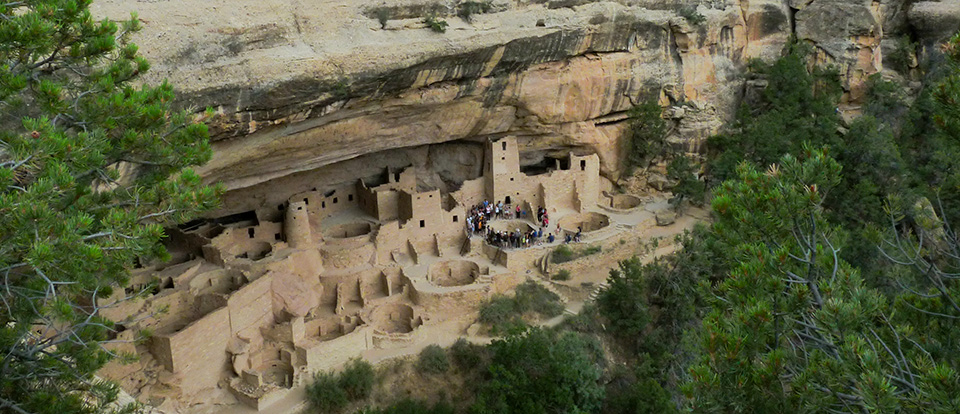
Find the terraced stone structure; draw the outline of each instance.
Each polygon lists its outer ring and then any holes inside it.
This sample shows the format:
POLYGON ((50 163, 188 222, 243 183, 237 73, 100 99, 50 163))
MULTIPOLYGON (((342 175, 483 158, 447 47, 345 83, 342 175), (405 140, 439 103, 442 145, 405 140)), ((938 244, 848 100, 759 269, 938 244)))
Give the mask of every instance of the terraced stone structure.
MULTIPOLYGON (((415 342, 422 331, 472 312, 492 293, 509 289, 524 278, 515 272, 534 266, 531 254, 523 249, 505 250, 486 244, 482 237, 468 237, 464 221, 469 208, 485 200, 502 200, 532 212, 542 206, 555 217, 594 218, 600 192, 598 156, 570 154, 563 164, 529 176, 520 170, 517 142, 513 136, 487 142, 482 177, 463 183, 457 191, 446 192, 418 185, 416 168, 385 169, 380 183, 362 179, 350 185, 291 194, 285 203, 172 229, 170 247, 175 260, 136 271, 132 289, 155 286, 151 296, 108 311, 108 316, 122 321, 129 331, 153 330, 148 343, 125 350, 141 355, 140 368, 112 364, 102 372, 143 393, 186 400, 208 389, 225 386, 240 401, 261 409, 319 370, 335 366, 368 350, 400 347, 415 342)), ((493 222, 508 227, 535 228, 531 220, 514 219, 493 222)))

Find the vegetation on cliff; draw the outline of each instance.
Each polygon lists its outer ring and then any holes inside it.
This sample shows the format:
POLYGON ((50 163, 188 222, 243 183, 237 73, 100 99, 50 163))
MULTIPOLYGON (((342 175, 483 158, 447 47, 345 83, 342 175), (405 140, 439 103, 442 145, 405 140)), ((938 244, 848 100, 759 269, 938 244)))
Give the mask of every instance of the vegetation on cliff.
POLYGON ((138 339, 120 325, 101 316, 99 312, 143 292, 123 290, 131 266, 166 256, 160 242, 164 234, 161 224, 186 220, 215 204, 216 190, 203 186, 189 167, 205 162, 210 156, 206 126, 171 108, 173 89, 171 85, 135 85, 134 81, 150 67, 128 38, 140 28, 136 17, 120 22, 94 20, 89 12, 90 0, 43 0, 0 4, 0 171, 0 360, 0 412, 29 413, 89 413, 110 411, 119 389, 113 384, 93 377, 94 372, 117 355, 115 342, 138 339))
MULTIPOLYGON (((723 135, 710 139, 707 171, 712 190, 713 222, 677 239, 682 248, 673 255, 645 264, 636 259, 620 262, 594 303, 551 333, 539 330, 514 334, 492 346, 472 348, 486 357, 471 358, 489 370, 469 392, 474 412, 519 412, 512 408, 533 403, 524 412, 891 412, 960 413, 960 359, 956 354, 960 315, 960 244, 950 224, 960 219, 960 108, 960 34, 943 49, 949 60, 930 74, 925 89, 910 102, 899 85, 875 76, 861 117, 844 122, 837 110, 840 93, 838 75, 830 70, 809 68, 806 48, 792 44, 780 61, 753 66, 763 90, 745 103, 738 118, 723 135), (552 364, 514 346, 521 343, 544 352, 559 341, 541 341, 549 335, 561 338, 574 332, 583 355, 562 357, 580 368, 563 370, 572 379, 542 384, 528 377, 526 361, 541 361, 535 365, 546 370, 552 364), (572 396, 585 396, 578 404, 571 401, 572 396)), ((646 146, 660 143, 643 137, 658 124, 659 111, 641 106, 632 114, 636 128, 627 139, 634 144, 630 162, 649 162, 646 146)))

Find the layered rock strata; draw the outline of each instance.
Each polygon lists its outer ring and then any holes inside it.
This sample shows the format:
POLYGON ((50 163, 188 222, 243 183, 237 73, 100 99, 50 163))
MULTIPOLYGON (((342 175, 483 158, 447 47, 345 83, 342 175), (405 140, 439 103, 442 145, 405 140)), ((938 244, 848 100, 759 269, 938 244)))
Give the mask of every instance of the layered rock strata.
MULTIPOLYGON (((570 0, 494 0, 487 12, 458 18, 459 4, 449 1, 407 0, 388 4, 370 0, 307 1, 303 0, 165 0, 145 1, 105 0, 94 3, 95 13, 120 19, 135 9, 145 28, 135 39, 154 66, 145 81, 168 79, 179 89, 183 106, 194 108, 213 107, 219 114, 213 127, 216 155, 201 171, 208 181, 222 181, 238 200, 267 197, 261 184, 370 154, 387 159, 404 156, 396 150, 463 140, 477 140, 509 134, 518 136, 525 150, 555 150, 581 147, 600 154, 604 176, 616 179, 625 110, 640 100, 657 98, 674 120, 673 139, 696 151, 701 139, 717 131, 736 109, 745 82, 746 64, 752 58, 773 59, 792 35, 813 44, 818 62, 837 66, 844 78, 845 105, 855 106, 863 95, 865 78, 884 69, 883 50, 891 48, 890 40, 905 34, 920 42, 924 54, 958 27, 960 8, 956 1, 856 0, 736 0, 700 1, 632 0, 608 1, 570 0), (444 34, 426 29, 422 19, 429 15, 450 23, 444 34), (703 23, 689 18, 693 10, 704 17, 703 23)), ((227 202, 223 214, 248 208, 227 202)))

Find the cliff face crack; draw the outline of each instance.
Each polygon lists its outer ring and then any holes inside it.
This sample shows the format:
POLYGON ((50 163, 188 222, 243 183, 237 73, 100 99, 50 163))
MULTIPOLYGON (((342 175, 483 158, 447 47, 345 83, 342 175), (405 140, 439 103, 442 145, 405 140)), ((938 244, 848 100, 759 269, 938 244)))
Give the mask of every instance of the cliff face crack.
POLYGON ((789 21, 790 30, 790 34, 794 37, 798 36, 797 32, 797 28, 796 15, 799 9, 788 6, 787 9, 789 21))

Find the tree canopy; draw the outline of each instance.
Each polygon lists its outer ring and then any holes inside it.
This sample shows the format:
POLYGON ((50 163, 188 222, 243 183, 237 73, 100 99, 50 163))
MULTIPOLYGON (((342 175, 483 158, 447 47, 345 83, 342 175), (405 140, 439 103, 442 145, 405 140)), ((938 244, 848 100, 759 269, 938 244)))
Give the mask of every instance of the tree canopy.
POLYGON ((116 397, 117 387, 94 377, 93 373, 116 355, 109 346, 123 328, 99 315, 99 311, 127 298, 113 291, 126 285, 130 267, 166 256, 161 244, 164 223, 182 222, 215 204, 217 189, 204 186, 188 167, 204 163, 211 155, 206 126, 185 112, 173 109, 174 88, 165 82, 155 86, 140 84, 137 78, 150 67, 129 39, 140 28, 136 15, 125 21, 94 20, 89 10, 91 0, 35 0, 0 4, 0 194, 0 371, 0 411, 28 413, 103 412, 116 397))

